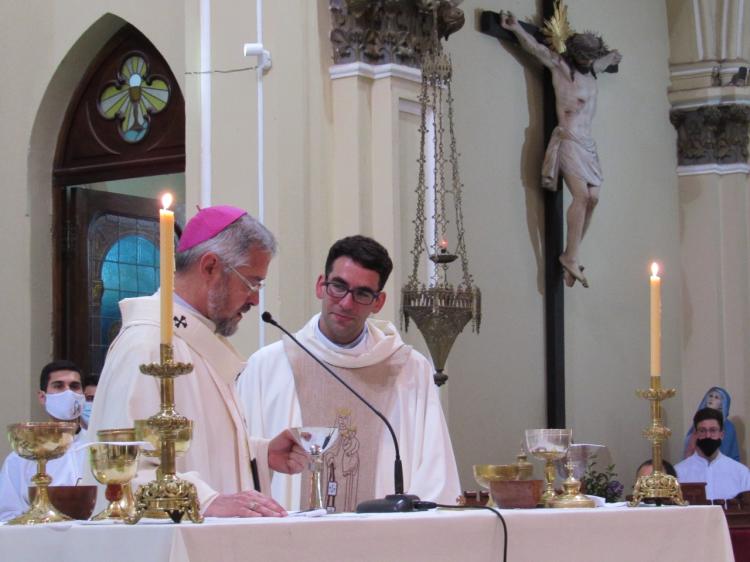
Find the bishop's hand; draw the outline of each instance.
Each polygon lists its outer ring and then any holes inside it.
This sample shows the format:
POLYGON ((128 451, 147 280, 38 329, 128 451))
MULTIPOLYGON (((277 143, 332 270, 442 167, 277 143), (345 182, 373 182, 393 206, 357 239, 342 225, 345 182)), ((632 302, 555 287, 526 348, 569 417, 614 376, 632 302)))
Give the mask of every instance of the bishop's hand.
POLYGON ((309 459, 307 454, 296 442, 291 432, 288 429, 283 431, 270 441, 268 451, 268 465, 272 470, 288 474, 293 474, 301 472, 305 467, 309 459))
POLYGON ((253 490, 248 490, 233 494, 219 494, 208 506, 204 514, 206 517, 282 517, 288 514, 281 505, 271 498, 253 490))

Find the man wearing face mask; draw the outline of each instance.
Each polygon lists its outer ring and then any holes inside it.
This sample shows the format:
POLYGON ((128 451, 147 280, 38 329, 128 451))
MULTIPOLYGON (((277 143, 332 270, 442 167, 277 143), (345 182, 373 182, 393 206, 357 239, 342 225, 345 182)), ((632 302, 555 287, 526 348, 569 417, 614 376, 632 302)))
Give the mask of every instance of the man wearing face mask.
POLYGON ((90 418, 97 387, 98 385, 99 377, 95 375, 92 375, 85 378, 83 392, 85 399, 84 406, 81 415, 81 425, 84 429, 88 428, 90 418))
POLYGON ((739 493, 750 490, 750 468, 722 454, 719 449, 724 434, 723 429, 723 417, 720 411, 709 407, 705 407, 697 411, 693 419, 693 427, 697 437, 695 453, 675 466, 679 482, 706 482, 706 499, 728 499, 736 497, 739 493))
MULTIPOLYGON (((85 441, 86 430, 80 427, 80 417, 83 411, 85 400, 80 369, 73 363, 64 359, 47 364, 41 371, 38 399, 52 421, 62 421, 79 423, 79 427, 74 443, 62 457, 47 462, 46 471, 53 478, 52 485, 75 485, 88 468, 85 448, 75 451, 76 445, 85 441)), ((28 487, 37 469, 37 462, 22 459, 15 453, 11 453, 6 459, 0 473, 0 521, 6 521, 25 512, 29 508, 28 487)))

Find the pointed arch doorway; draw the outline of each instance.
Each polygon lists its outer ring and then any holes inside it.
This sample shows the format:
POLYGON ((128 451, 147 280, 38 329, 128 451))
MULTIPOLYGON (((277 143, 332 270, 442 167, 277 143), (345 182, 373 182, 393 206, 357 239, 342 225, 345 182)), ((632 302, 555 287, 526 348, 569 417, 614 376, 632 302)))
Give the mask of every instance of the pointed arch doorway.
MULTIPOLYGON (((153 293, 158 288, 159 270, 157 197, 164 191, 172 191, 178 201, 185 201, 185 114, 184 101, 177 82, 167 63, 150 41, 132 25, 125 25, 112 37, 91 62, 68 106, 56 148, 53 176, 53 227, 55 240, 53 276, 53 336, 55 356, 67 358, 77 363, 86 375, 99 375, 107 349, 120 327, 119 299, 153 293)), ((184 223, 184 206, 176 209, 178 226, 184 223)))

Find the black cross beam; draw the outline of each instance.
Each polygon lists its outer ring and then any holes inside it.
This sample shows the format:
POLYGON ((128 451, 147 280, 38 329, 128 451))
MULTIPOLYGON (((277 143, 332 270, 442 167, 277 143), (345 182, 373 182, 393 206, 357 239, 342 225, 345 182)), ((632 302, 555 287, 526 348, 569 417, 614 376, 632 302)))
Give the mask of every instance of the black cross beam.
MULTIPOLYGON (((544 200, 544 221, 545 313, 545 338, 546 400, 547 426, 551 428, 565 428, 565 377, 564 332, 564 287, 561 267, 558 257, 563 251, 564 239, 562 174, 557 191, 542 189, 544 200)), ((544 142, 546 147, 552 132, 557 124, 555 96, 550 73, 545 67, 543 83, 543 104, 544 142)), ((501 41, 518 42, 514 34, 501 27, 499 13, 484 10, 480 17, 480 31, 497 38, 501 41)), ((539 41, 544 41, 540 28, 519 20, 522 26, 539 41)), ((554 13, 554 0, 543 0, 543 19, 549 19, 554 13)))

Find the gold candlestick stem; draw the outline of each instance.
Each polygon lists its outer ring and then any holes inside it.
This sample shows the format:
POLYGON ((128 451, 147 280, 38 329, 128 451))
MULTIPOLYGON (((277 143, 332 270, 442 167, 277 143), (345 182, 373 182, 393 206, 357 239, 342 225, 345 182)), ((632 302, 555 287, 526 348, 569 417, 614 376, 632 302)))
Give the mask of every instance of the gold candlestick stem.
POLYGON ((680 485, 675 477, 665 474, 663 470, 662 443, 666 441, 671 434, 671 430, 663 425, 661 401, 674 396, 676 392, 675 388, 667 389, 662 389, 660 376, 652 375, 650 381, 650 389, 636 391, 637 396, 650 401, 650 407, 651 423, 648 429, 643 431, 643 436, 652 442, 652 474, 639 477, 635 485, 632 499, 628 505, 632 507, 638 506, 643 499, 653 499, 658 506, 668 500, 677 505, 688 505, 682 496, 680 485))
POLYGON ((184 441, 184 432, 192 422, 175 411, 174 394, 174 379, 178 376, 191 372, 193 368, 190 364, 173 362, 173 349, 171 345, 160 344, 160 362, 139 366, 142 373, 159 378, 160 382, 160 411, 147 420, 147 427, 159 435, 160 448, 160 463, 156 479, 138 488, 135 501, 135 516, 128 519, 128 523, 135 524, 147 513, 166 512, 175 523, 179 523, 184 515, 197 524, 203 522, 195 486, 190 482, 180 479, 176 474, 176 443, 179 435, 184 441))

